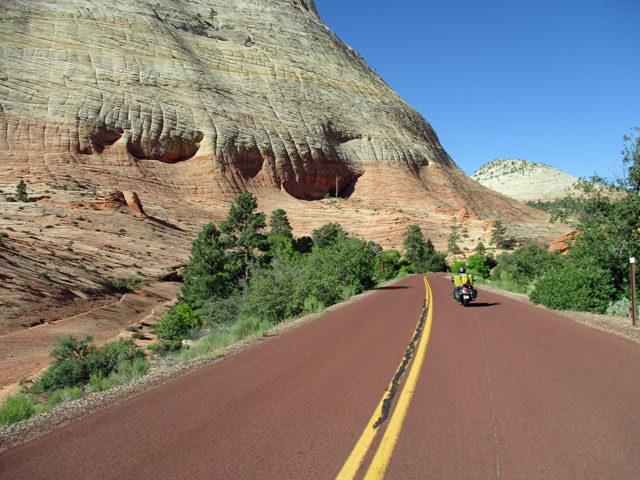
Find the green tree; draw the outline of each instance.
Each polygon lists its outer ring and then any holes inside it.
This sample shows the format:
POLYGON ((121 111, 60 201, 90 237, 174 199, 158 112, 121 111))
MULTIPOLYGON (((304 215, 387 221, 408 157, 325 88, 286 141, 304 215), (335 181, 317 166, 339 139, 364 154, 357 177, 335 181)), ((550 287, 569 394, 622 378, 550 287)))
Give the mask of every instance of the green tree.
POLYGON ((238 278, 243 274, 238 264, 233 262, 226 250, 226 245, 222 238, 221 233, 213 223, 205 225, 192 245, 189 262, 183 273, 184 282, 181 288, 181 300, 194 308, 198 308, 211 298, 225 298, 238 288, 238 278))
POLYGON ((467 265, 469 273, 480 276, 485 279, 490 276, 490 269, 488 265, 484 256, 480 255, 471 255, 468 259, 467 265))
POLYGON ((15 195, 16 200, 17 200, 21 202, 27 202, 28 198, 26 185, 22 178, 16 186, 14 195, 15 195))
POLYGON ((261 232, 266 226, 266 217, 264 213, 257 212, 257 199, 249 192, 245 191, 235 199, 235 204, 230 208, 227 218, 219 225, 227 250, 231 255, 237 267, 244 272, 245 281, 250 277, 249 265, 257 256, 256 252, 265 249, 265 237, 261 232))
POLYGON ((313 241, 312 237, 308 236, 305 236, 294 239, 293 245, 296 252, 303 254, 310 253, 313 247, 313 241))
POLYGON ((462 251, 458 244, 460 237, 456 227, 453 227, 453 230, 449 236, 447 241, 448 251, 455 255, 462 253, 462 251))
POLYGON ((288 238, 293 240, 292 229, 290 223, 285 210, 281 209, 277 209, 272 212, 269 223, 270 230, 269 234, 273 236, 280 236, 288 238))
POLYGON ((328 223, 317 229, 313 230, 312 237, 314 246, 320 248, 324 248, 333 244, 347 237, 347 234, 339 223, 328 223))
POLYGON ((640 127, 634 127, 629 135, 624 135, 623 140, 628 143, 623 148, 622 152, 623 157, 622 161, 624 168, 627 168, 626 174, 623 178, 622 187, 637 194, 640 193, 640 127))
POLYGON ((421 263, 426 256, 428 251, 426 242, 423 233, 418 225, 413 224, 408 226, 403 238, 403 246, 406 258, 411 261, 415 265, 421 263))
POLYGON ((491 242, 498 248, 503 248, 506 241, 506 229, 500 221, 495 221, 494 226, 492 230, 491 242))
POLYGON ((415 225, 409 225, 404 235, 403 245, 405 252, 405 257, 411 261, 416 272, 421 273, 443 271, 446 269, 446 254, 436 251, 431 240, 425 238, 419 226, 415 225))
POLYGON ((486 248, 483 242, 479 241, 474 250, 479 255, 484 256, 486 252, 486 248))

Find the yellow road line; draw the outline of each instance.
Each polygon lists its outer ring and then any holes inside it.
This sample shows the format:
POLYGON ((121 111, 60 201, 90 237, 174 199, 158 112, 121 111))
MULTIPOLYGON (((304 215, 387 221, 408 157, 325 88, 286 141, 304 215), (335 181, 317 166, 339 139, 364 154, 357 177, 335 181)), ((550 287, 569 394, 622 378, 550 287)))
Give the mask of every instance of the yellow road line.
MULTIPOLYGON (((424 333, 420 341, 414 362, 410 371, 394 412, 376 453, 365 476, 365 480, 382 479, 388 467, 389 462, 406 416, 410 402, 414 393, 420 371, 425 357, 432 324, 433 310, 432 305, 428 307, 427 321, 424 333)), ((425 285, 428 292, 427 296, 430 297, 431 290, 425 276, 425 285)))
MULTIPOLYGON (((425 306, 415 332, 420 330, 424 314, 428 311, 426 324, 420 338, 415 359, 408 376, 406 384, 401 394, 395 411, 390 421, 384 436, 367 473, 367 478, 382 478, 385 472, 408 408, 425 354, 431 328, 432 318, 432 292, 425 275, 424 279, 425 287, 425 306)), ((383 415, 385 396, 383 396, 349 457, 338 474, 335 480, 349 480, 354 478, 378 431, 376 424, 383 415)), ((398 376, 398 372, 404 368, 404 360, 397 369, 394 379, 398 376)), ((390 391, 393 386, 393 378, 386 392, 390 391)))

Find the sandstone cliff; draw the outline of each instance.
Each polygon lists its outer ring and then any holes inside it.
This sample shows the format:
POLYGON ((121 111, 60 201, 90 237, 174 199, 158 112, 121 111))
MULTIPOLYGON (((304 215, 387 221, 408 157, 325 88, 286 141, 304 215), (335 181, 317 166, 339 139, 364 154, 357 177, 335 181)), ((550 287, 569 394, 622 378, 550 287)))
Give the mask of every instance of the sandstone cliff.
POLYGON ((5 280, 14 296, 6 307, 12 312, 24 311, 26 301, 40 306, 64 298, 56 280, 67 263, 59 258, 64 250, 82 251, 83 267, 94 276, 81 282, 82 272, 69 273, 66 286, 75 299, 87 297, 109 276, 156 275, 170 266, 187 262, 190 241, 205 222, 222 220, 234 196, 246 187, 257 196, 262 210, 286 209, 297 237, 329 221, 341 222, 347 230, 390 247, 401 247, 402 235, 410 223, 418 223, 438 248, 444 249, 451 228, 462 227, 461 246, 471 248, 480 240, 487 244, 493 221, 499 218, 515 237, 550 238, 562 232, 547 223, 547 215, 491 191, 468 178, 448 156, 428 122, 384 83, 357 53, 343 43, 324 25, 311 0, 120 0, 17 0, 4 4, 0 16, 0 187, 7 196, 21 177, 26 179, 35 203, 8 208, 1 222, 9 233, 0 261, 17 263, 12 255, 36 260, 32 270, 13 268, 5 280), (113 190, 136 193, 148 217, 134 218, 128 213, 93 212, 87 194, 113 190), (321 200, 337 187, 341 199, 321 200))
POLYGON ((161 3, 132 0, 84 2, 79 0, 49 1, 21 0, 10 3, 0 15, 1 29, 0 141, 3 157, 0 173, 3 177, 72 178, 83 184, 116 185, 156 197, 174 194, 208 201, 239 193, 245 187, 257 192, 282 191, 297 199, 318 199, 335 190, 337 178, 339 191, 372 197, 358 182, 404 201, 408 196, 395 182, 410 183, 412 196, 453 208, 465 203, 482 216, 493 216, 502 199, 475 201, 472 194, 478 190, 454 164, 423 117, 401 99, 367 65, 361 57, 342 42, 322 23, 312 1, 239 0, 214 3, 182 0, 161 3))

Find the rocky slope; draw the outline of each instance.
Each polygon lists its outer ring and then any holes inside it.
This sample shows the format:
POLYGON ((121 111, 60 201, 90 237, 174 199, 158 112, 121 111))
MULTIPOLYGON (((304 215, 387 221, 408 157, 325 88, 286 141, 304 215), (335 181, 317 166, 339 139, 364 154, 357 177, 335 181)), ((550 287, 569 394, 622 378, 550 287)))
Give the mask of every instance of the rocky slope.
POLYGON ((547 215, 493 192, 466 177, 446 153, 428 122, 385 84, 356 52, 341 42, 323 23, 311 0, 229 0, 212 3, 201 0, 95 0, 17 0, 6 5, 0 13, 0 190, 8 197, 21 177, 27 181, 31 203, 2 203, 0 257, 3 286, 0 316, 6 324, 28 325, 66 316, 114 292, 109 286, 109 277, 154 279, 187 262, 190 243, 205 222, 223 219, 234 196, 246 188, 258 196, 260 208, 267 212, 283 207, 288 212, 296 237, 329 222, 342 222, 346 230, 391 247, 399 247, 408 224, 417 223, 441 250, 454 226, 459 230, 462 248, 472 248, 480 239, 488 245, 492 223, 499 218, 517 238, 554 238, 563 228, 547 224, 547 215), (145 214, 134 203, 105 205, 105 191, 136 192, 145 214), (341 199, 322 199, 337 186, 341 199))
POLYGON ((573 191, 573 186, 579 179, 548 165, 516 159, 497 159, 485 165, 473 174, 471 178, 484 186, 511 198, 525 202, 532 200, 550 200, 564 197, 568 193, 573 191))

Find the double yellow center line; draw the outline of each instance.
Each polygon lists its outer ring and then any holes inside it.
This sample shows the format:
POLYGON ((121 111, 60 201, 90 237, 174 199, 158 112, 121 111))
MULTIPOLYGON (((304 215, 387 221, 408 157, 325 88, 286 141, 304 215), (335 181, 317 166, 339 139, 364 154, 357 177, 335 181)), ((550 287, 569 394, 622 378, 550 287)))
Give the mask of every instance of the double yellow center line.
POLYGON ((338 475, 337 480, 351 480, 355 477, 381 425, 387 417, 391 402, 412 355, 415 350, 415 358, 410 368, 405 385, 399 397, 396 407, 365 476, 365 480, 382 479, 386 471, 410 404, 425 355, 430 334, 433 314, 431 288, 425 275, 424 279, 425 289, 425 301, 422 313, 411 342, 403 359, 385 393, 375 410, 369 422, 338 475))

